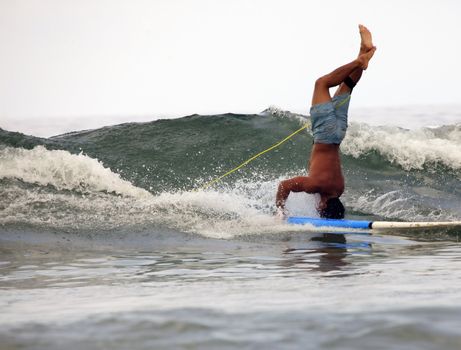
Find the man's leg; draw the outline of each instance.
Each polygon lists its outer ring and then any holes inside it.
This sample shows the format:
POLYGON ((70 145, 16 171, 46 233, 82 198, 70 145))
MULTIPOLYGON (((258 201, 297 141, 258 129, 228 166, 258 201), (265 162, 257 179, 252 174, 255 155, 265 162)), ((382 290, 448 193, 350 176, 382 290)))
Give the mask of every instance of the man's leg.
MULTIPOLYGON (((334 95, 335 96, 339 96, 339 95, 352 92, 352 88, 357 84, 360 79, 362 75, 363 69, 357 68, 349 74, 350 81, 352 84, 352 86, 349 86, 343 82, 339 86, 334 95)), ((372 38, 371 33, 365 26, 359 24, 359 30, 361 41, 360 50, 358 56, 359 56, 367 52, 373 48, 372 38)))
POLYGON ((341 83, 335 92, 334 96, 338 96, 347 93, 351 93, 353 88, 358 82, 360 79, 362 75, 363 69, 359 68, 358 68, 354 70, 347 76, 350 80, 350 81, 349 85, 343 82, 341 83))
POLYGON ((312 105, 314 105, 331 101, 331 97, 329 92, 329 88, 340 85, 354 70, 358 69, 365 70, 367 67, 369 62, 375 51, 375 47, 366 53, 362 54, 355 60, 345 65, 338 68, 332 72, 316 80, 314 90, 312 101, 312 105))

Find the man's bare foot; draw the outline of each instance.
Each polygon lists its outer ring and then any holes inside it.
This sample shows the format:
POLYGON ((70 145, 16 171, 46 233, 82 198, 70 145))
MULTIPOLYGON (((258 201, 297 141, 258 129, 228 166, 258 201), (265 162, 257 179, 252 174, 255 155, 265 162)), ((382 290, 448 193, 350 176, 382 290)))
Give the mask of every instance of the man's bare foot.
POLYGON ((360 54, 357 60, 363 70, 366 70, 368 66, 368 64, 370 60, 373 56, 376 50, 376 47, 373 47, 366 52, 367 53, 360 54))
POLYGON ((361 54, 365 53, 372 49, 374 47, 372 41, 372 37, 371 33, 368 29, 368 28, 363 25, 359 24, 359 30, 361 38, 360 53, 361 54))

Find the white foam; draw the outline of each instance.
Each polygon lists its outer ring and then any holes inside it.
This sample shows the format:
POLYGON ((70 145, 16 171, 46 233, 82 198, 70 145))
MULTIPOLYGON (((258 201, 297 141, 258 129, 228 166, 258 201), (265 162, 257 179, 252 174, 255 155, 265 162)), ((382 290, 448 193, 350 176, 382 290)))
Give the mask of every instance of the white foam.
POLYGON ((421 169, 425 166, 432 164, 441 164, 454 170, 461 170, 461 125, 455 126, 450 130, 443 133, 438 129, 423 128, 415 130, 408 130, 395 127, 372 127, 363 123, 351 123, 344 141, 341 146, 342 152, 357 158, 371 151, 377 151, 389 161, 397 164, 406 170, 421 169))
POLYGON ((387 219, 395 219, 409 221, 446 221, 457 220, 456 216, 449 212, 435 208, 423 208, 417 198, 409 196, 401 191, 393 191, 385 193, 375 193, 373 190, 363 194, 348 194, 344 196, 345 201, 353 210, 380 216, 387 219))
MULTIPOLYGON (((302 227, 293 227, 274 217, 273 213, 275 206, 275 189, 279 179, 271 181, 246 182, 242 181, 237 182, 235 186, 225 192, 213 190, 194 192, 170 193, 163 193, 156 197, 155 201, 163 209, 162 219, 170 225, 174 225, 184 231, 198 233, 206 237, 224 239, 245 235, 276 233, 291 231, 302 231, 302 227)), ((299 205, 303 205, 303 201, 297 203, 288 201, 294 210, 300 210, 299 205)))
POLYGON ((67 151, 61 150, 48 150, 42 146, 37 146, 31 150, 7 147, 0 150, 0 179, 5 178, 16 178, 28 183, 33 183, 43 185, 51 185, 60 190, 76 190, 82 193, 104 191, 124 195, 138 197, 144 197, 150 194, 146 191, 134 186, 129 182, 120 178, 118 174, 114 173, 108 168, 104 167, 99 161, 83 154, 72 154, 67 151))

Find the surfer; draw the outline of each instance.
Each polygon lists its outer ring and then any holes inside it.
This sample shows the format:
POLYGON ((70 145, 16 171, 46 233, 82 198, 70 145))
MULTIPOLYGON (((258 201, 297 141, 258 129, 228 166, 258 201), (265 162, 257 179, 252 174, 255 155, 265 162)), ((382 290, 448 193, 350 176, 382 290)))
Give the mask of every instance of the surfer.
POLYGON ((344 178, 342 173, 339 152, 339 147, 345 135, 347 127, 347 116, 351 92, 361 77, 363 70, 367 69, 370 60, 375 52, 376 48, 373 44, 370 31, 364 25, 359 25, 361 40, 360 50, 357 58, 351 62, 316 80, 312 100, 312 106, 310 110, 312 131, 314 139, 314 143, 309 163, 308 176, 299 176, 289 179, 280 182, 276 196, 276 203, 278 215, 285 216, 285 202, 291 192, 319 193, 320 197, 317 209, 322 218, 339 219, 344 218, 345 209, 339 198, 344 193, 344 178), (338 86, 333 98, 330 95, 329 89, 338 86))

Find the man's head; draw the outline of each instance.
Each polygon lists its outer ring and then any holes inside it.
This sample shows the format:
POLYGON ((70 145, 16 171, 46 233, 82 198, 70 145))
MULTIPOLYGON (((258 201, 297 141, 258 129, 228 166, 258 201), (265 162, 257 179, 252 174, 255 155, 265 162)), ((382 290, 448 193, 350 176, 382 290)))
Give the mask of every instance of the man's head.
POLYGON ((319 213, 322 218, 333 219, 343 219, 345 214, 345 209, 338 197, 334 198, 331 198, 327 200, 325 204, 326 204, 324 208, 319 210, 319 213))

